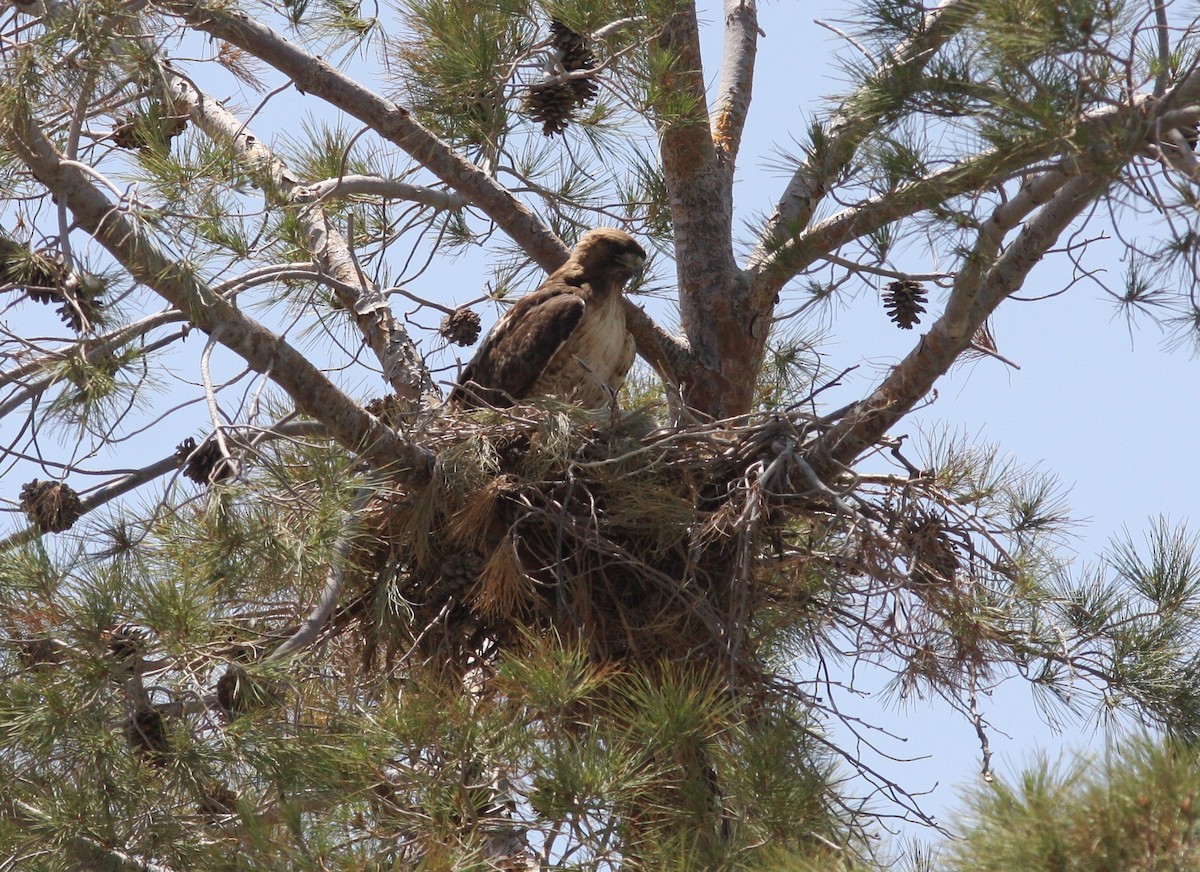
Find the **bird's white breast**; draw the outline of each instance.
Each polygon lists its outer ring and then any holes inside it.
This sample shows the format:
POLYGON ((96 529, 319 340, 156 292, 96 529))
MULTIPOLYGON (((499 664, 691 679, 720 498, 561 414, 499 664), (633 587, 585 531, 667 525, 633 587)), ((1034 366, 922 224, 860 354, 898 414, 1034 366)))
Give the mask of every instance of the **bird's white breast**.
POLYGON ((634 340, 627 332, 621 297, 617 292, 600 301, 589 302, 584 316, 573 333, 555 355, 539 378, 532 393, 549 395, 590 408, 600 409, 608 405, 614 393, 623 385, 626 373, 632 364, 635 352, 634 340))

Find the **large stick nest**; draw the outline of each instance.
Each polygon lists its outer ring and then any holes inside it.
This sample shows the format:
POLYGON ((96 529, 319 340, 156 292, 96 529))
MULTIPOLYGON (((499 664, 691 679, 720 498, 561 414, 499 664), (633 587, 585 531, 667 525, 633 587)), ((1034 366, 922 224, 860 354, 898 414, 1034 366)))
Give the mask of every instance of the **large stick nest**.
POLYGON ((429 484, 383 498, 374 506, 370 544, 361 557, 373 580, 365 597, 368 651, 462 668, 491 647, 518 644, 533 631, 583 643, 598 659, 643 662, 723 656, 745 666, 753 661, 747 619, 765 599, 780 595, 755 572, 756 556, 778 539, 789 517, 776 507, 810 488, 796 481, 797 450, 812 434, 812 422, 785 416, 666 430, 637 413, 600 422, 566 406, 473 413, 448 419, 428 441, 439 459, 429 484))
POLYGON ((350 611, 363 627, 368 663, 382 653, 388 666, 424 663, 459 675, 497 649, 519 647, 532 636, 551 635, 586 648, 600 662, 647 666, 668 662, 719 663, 732 680, 756 685, 768 674, 761 644, 782 627, 819 634, 835 612, 858 616, 846 630, 850 647, 907 662, 911 683, 967 684, 1003 643, 987 615, 998 614, 996 596, 1013 578, 1014 566, 986 516, 944 494, 930 470, 920 470, 899 455, 900 440, 886 440, 902 473, 819 481, 804 455, 827 424, 804 413, 772 414, 681 428, 663 428, 638 413, 598 420, 569 406, 474 412, 442 419, 424 441, 438 454, 433 480, 420 487, 390 493, 374 502, 359 558, 367 583, 350 611))

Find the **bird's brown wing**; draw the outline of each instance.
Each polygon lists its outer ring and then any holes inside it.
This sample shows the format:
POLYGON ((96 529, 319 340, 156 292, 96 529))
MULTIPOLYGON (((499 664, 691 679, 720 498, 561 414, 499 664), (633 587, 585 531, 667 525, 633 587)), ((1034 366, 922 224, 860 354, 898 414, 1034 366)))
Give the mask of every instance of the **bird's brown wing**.
POLYGON ((544 286, 522 298, 499 320, 464 371, 460 382, 451 393, 450 401, 467 407, 484 403, 495 406, 508 406, 515 400, 524 399, 550 361, 579 325, 586 308, 584 300, 568 289, 544 286))

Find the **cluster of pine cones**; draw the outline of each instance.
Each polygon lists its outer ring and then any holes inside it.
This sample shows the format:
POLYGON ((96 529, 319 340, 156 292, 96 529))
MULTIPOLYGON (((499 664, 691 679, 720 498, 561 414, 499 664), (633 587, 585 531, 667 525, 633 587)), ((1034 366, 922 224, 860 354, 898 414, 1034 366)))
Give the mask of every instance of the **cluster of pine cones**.
MULTIPOLYGON (((525 100, 525 107, 533 119, 543 125, 543 135, 550 136, 563 133, 569 124, 574 110, 591 102, 598 93, 598 85, 590 78, 570 78, 562 81, 548 72, 545 81, 531 85, 525 100)), ((550 47, 556 54, 563 70, 567 73, 593 69, 595 60, 586 37, 575 32, 557 19, 550 22, 551 41, 550 47)))
POLYGON ((88 331, 101 318, 103 283, 95 277, 74 271, 55 250, 45 249, 37 251, 0 234, 0 285, 11 290, 22 290, 35 302, 46 304, 58 303, 57 312, 61 319, 77 333, 88 331))

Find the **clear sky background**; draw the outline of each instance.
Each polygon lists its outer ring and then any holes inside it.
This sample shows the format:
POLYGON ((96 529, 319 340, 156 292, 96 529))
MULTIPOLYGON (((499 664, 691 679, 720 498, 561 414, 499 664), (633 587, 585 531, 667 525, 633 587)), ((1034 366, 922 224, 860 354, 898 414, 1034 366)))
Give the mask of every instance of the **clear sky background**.
MULTIPOLYGON (((893 435, 947 427, 999 445, 1018 463, 1055 472, 1071 492, 1071 503, 1081 523, 1070 546, 1081 567, 1127 526, 1139 540, 1149 518, 1162 514, 1181 521, 1190 518, 1200 487, 1200 458, 1195 447, 1200 393, 1200 364, 1185 351, 1165 352, 1160 331, 1149 322, 1131 332, 1099 285, 1084 280, 1050 301, 1005 303, 992 322, 1001 353, 1021 366, 1017 371, 989 358, 961 364, 938 385, 938 400, 908 418, 893 435)), ((834 33, 813 21, 843 17, 844 4, 774 0, 758 10, 765 36, 760 43, 754 100, 745 133, 736 188, 737 227, 771 210, 786 180, 773 149, 798 151, 790 135, 802 135, 813 114, 828 107, 823 98, 845 92, 848 84, 833 55, 850 50, 834 33)), ((956 805, 955 786, 971 781, 980 768, 980 752, 973 726, 941 704, 916 702, 899 712, 870 697, 855 703, 842 695, 852 714, 889 727, 908 741, 882 741, 886 752, 912 762, 890 762, 862 749, 868 762, 914 792, 928 792, 921 804, 939 818, 956 805)), ((826 364, 834 371, 854 363, 863 365, 826 399, 831 408, 861 397, 916 341, 921 331, 899 331, 887 318, 877 295, 865 289, 821 312, 828 336, 826 364)), ((1039 719, 1028 689, 1015 679, 982 706, 995 728, 991 736, 995 767, 1001 774, 1029 761, 1033 750, 1102 746, 1102 740, 1086 722, 1057 734, 1039 719)), ((472 257, 436 264, 411 290, 450 306, 476 298, 489 277, 472 257)), ((205 429, 206 412, 200 407, 121 448, 115 463, 136 467, 165 455, 180 439, 205 429)), ((252 124, 260 135, 293 128, 296 105, 317 110, 317 101, 274 101, 252 124)), ((1023 294, 1035 296, 1059 290, 1070 282, 1069 264, 1050 261, 1037 268, 1023 294)), ((715 84, 719 68, 721 10, 710 2, 704 38, 709 81, 715 84)), ((921 273, 941 268, 918 246, 908 246, 894 259, 897 267, 921 273)), ((48 314, 28 308, 8 315, 10 329, 39 331, 48 314)), ((1115 245, 1092 262, 1119 286, 1124 268, 1115 245)), ((0 485, 0 496, 12 501, 30 475, 11 471, 0 485)), ((252 106, 259 98, 234 87, 213 96, 252 106)), ((195 366, 181 358, 176 371, 183 380, 198 381, 195 366)), ((873 690, 878 677, 862 671, 858 690, 873 690)), ((1153 216, 1141 216, 1137 232, 1153 232, 1153 216)), ((652 303, 651 312, 673 324, 672 314, 652 303)), ((934 291, 926 323, 931 322, 940 301, 934 291)), ((189 355, 198 354, 203 341, 194 337, 189 355)), ((0 435, 11 439, 11 423, 4 423, 0 435)), ((160 410, 172 405, 170 393, 161 398, 160 410)))

